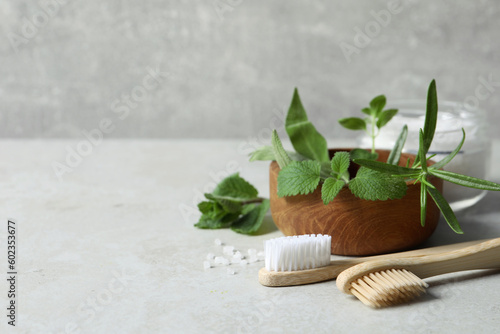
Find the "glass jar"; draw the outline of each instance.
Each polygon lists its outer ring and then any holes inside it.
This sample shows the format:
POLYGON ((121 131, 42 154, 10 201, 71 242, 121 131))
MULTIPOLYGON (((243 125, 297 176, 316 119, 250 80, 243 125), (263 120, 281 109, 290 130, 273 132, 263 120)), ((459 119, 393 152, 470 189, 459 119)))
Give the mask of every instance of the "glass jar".
MULTIPOLYGON (((455 149, 462 139, 462 127, 466 134, 466 140, 461 150, 457 155, 444 169, 469 176, 487 179, 489 171, 491 152, 491 144, 488 134, 488 124, 484 110, 466 108, 463 104, 447 101, 438 103, 439 112, 435 135, 428 155, 437 154, 431 159, 439 161, 455 149)), ((392 149, 399 134, 405 123, 408 127, 408 136, 403 152, 417 153, 419 144, 419 129, 424 127, 426 100, 405 100, 403 101, 391 101, 387 107, 399 109, 398 113, 380 132, 375 143, 377 148, 392 149)), ((468 188, 450 183, 445 181, 444 185, 443 194, 454 211, 458 211, 473 205, 486 195, 486 191, 468 188)), ((359 147, 371 147, 371 138, 366 134, 359 139, 359 147)))

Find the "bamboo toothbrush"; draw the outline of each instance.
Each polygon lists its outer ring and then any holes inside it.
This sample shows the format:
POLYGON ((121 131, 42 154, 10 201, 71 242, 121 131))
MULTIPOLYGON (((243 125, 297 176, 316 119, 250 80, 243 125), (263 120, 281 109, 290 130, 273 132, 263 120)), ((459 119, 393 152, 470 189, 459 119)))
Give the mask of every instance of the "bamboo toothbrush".
POLYGON ((336 284, 341 291, 347 294, 353 294, 366 305, 373 307, 381 307, 394 305, 410 301, 423 293, 428 285, 421 279, 443 274, 468 270, 500 268, 500 238, 496 238, 474 245, 438 254, 433 254, 425 256, 375 260, 362 263, 347 269, 338 275, 336 284))
POLYGON ((445 252, 476 244, 482 241, 474 241, 397 253, 367 257, 361 257, 334 261, 330 261, 330 253, 331 237, 319 235, 303 235, 305 236, 284 237, 267 240, 264 245, 265 251, 265 267, 259 271, 259 281, 262 285, 274 287, 283 286, 290 286, 314 283, 334 279, 343 271, 348 268, 363 262, 379 259, 394 259, 413 256, 421 256, 445 252))

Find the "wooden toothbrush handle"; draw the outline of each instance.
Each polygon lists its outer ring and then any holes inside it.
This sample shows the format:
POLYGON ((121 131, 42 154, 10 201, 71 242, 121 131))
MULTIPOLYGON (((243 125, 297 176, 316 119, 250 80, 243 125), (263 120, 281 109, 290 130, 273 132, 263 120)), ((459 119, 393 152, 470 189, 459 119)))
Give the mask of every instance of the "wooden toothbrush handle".
POLYGON ((334 279, 343 271, 348 268, 360 263, 373 260, 386 260, 410 257, 419 257, 451 251, 480 243, 485 240, 479 240, 460 243, 402 252, 366 257, 351 258, 344 260, 333 261, 327 266, 313 269, 296 271, 269 271, 263 267, 259 272, 259 281, 262 285, 271 287, 300 285, 314 283, 334 279))
POLYGON ((489 240, 479 244, 441 254, 430 255, 417 259, 411 259, 415 263, 407 268, 421 278, 431 277, 443 274, 468 270, 500 268, 500 238, 489 240))

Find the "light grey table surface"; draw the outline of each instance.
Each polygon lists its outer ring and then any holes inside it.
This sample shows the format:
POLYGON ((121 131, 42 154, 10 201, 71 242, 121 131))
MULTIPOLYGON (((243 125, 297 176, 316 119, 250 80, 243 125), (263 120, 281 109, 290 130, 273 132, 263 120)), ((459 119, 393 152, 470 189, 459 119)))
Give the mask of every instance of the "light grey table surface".
MULTIPOLYGON (((215 180, 237 171, 257 187, 262 196, 268 196, 268 163, 249 163, 246 154, 255 144, 254 139, 236 141, 103 140, 99 145, 86 146, 80 141, 0 141, 0 210, 2 214, 0 266, 6 272, 6 218, 15 218, 18 228, 18 291, 17 325, 15 329, 8 326, 6 316, 1 317, 0 332, 35 333, 494 333, 500 323, 500 271, 467 272, 431 278, 427 295, 417 302, 387 309, 373 310, 337 290, 334 281, 295 287, 269 288, 258 284, 257 274, 264 262, 226 266, 216 265, 204 271, 203 262, 209 252, 222 256, 222 248, 213 242, 217 238, 243 252, 251 248, 262 250, 264 240, 283 235, 268 222, 270 232, 257 236, 244 236, 228 230, 200 230, 192 226, 198 217, 195 209, 202 193, 211 189, 215 180), (58 179, 54 168, 57 162, 66 166, 58 179), (73 150, 86 153, 81 159, 67 156, 73 150), (236 272, 228 275, 228 267, 236 272)), ((490 193, 474 207, 457 213, 466 235, 456 235, 442 222, 426 246, 500 236, 500 193, 490 193)), ((6 314, 7 284, 3 278, 0 283, 1 307, 6 314)), ((494 142, 492 166, 500 165, 500 142, 494 142)), ((500 171, 493 169, 489 179, 500 182, 500 171)))

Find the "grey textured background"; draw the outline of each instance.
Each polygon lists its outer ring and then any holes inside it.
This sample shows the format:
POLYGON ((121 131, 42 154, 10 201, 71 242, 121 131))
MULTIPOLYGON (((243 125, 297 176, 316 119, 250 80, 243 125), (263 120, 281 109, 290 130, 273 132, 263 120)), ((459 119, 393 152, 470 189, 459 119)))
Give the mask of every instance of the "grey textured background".
MULTIPOLYGON (((294 86, 299 87, 304 104, 317 128, 328 137, 352 135, 337 126, 336 119, 356 113, 375 95, 385 93, 389 99, 424 98, 431 78, 437 79, 439 97, 444 100, 468 101, 480 92, 479 106, 487 111, 492 122, 499 123, 500 85, 500 46, 498 40, 500 29, 500 1, 401 1, 401 13, 392 15, 388 24, 381 27, 368 44, 347 60, 340 47, 341 42, 355 46, 356 28, 363 30, 375 20, 372 13, 386 9, 390 1, 267 1, 257 0, 177 1, 155 0, 145 1, 61 0, 57 1, 1 0, 0 5, 0 102, 0 137, 30 137, 37 138, 82 137, 83 132, 98 128, 102 118, 109 118, 114 128, 105 137, 200 138, 237 138, 255 135, 270 127, 281 126, 276 116, 288 107, 294 86), (150 71, 158 69, 164 73, 157 88, 145 90, 141 84, 150 71), (129 105, 127 115, 117 111, 133 93, 138 98, 129 105), (494 82, 487 91, 480 78, 494 82)), ((500 138, 498 130, 493 136, 500 138)))

